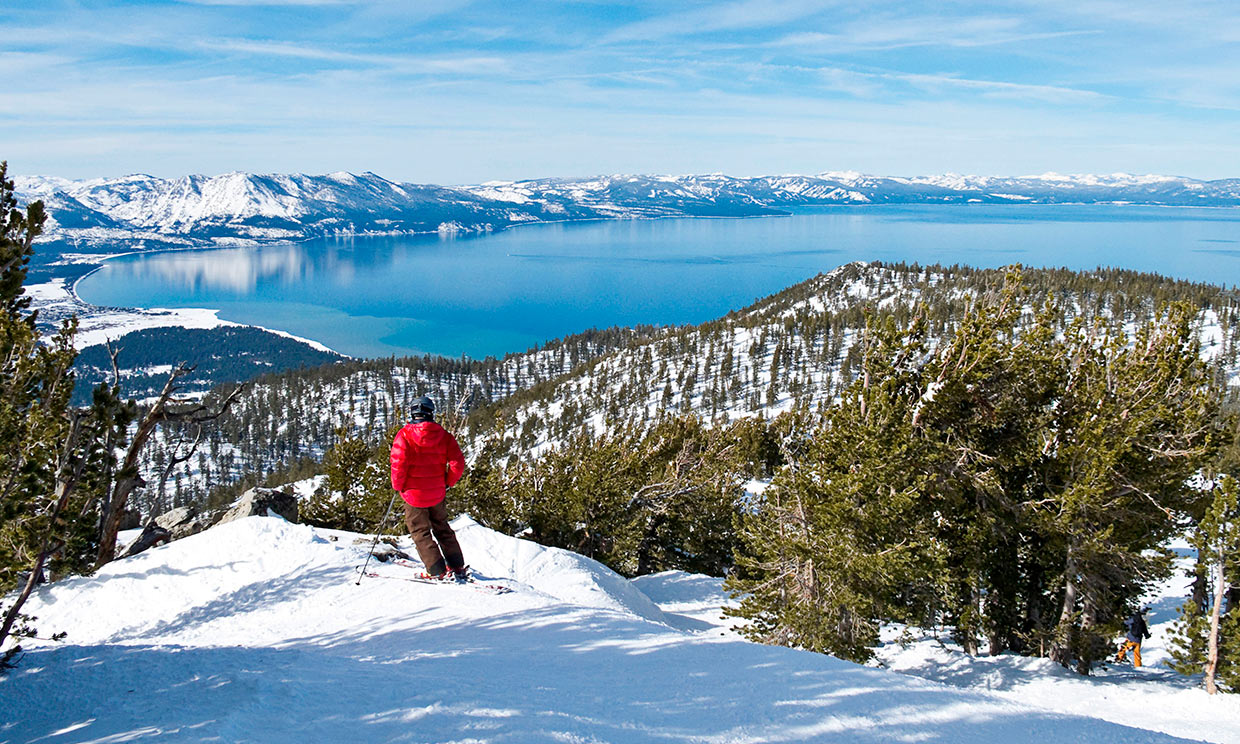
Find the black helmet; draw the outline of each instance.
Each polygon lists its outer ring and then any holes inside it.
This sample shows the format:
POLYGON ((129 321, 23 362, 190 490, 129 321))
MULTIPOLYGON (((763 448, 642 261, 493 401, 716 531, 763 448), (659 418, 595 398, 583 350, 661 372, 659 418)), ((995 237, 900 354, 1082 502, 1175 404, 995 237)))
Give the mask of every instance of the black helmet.
POLYGON ((434 415, 435 407, 433 400, 427 396, 423 396, 413 403, 413 414, 415 418, 429 418, 434 415))

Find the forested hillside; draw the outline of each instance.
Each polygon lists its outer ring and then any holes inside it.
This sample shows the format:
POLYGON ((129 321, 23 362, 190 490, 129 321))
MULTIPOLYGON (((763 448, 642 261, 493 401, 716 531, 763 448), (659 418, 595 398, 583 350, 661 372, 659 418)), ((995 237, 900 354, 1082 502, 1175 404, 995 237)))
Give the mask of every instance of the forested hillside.
MULTIPOLYGON (((564 375, 589 360, 629 344, 632 339, 653 334, 655 329, 643 327, 628 329, 591 330, 501 359, 470 360, 427 356, 396 359, 351 360, 261 377, 249 384, 226 416, 202 433, 202 443, 185 462, 170 466, 179 458, 187 457, 199 431, 182 429, 161 430, 148 449, 144 469, 149 486, 135 504, 144 516, 172 507, 201 503, 213 488, 233 483, 244 476, 252 479, 300 465, 302 471, 316 471, 316 463, 345 431, 373 436, 400 419, 411 401, 424 394, 433 395, 443 411, 462 416, 469 410, 504 398, 515 392, 564 375)), ((228 396, 236 386, 227 384, 207 394, 206 401, 210 405, 228 396)))
MULTIPOLYGON (((834 399, 853 378, 858 360, 856 346, 870 312, 904 326, 916 314, 924 317, 928 336, 939 339, 953 331, 973 297, 996 293, 1004 281, 1004 271, 876 264, 853 264, 791 287, 740 311, 700 326, 668 329, 660 335, 601 358, 574 374, 536 386, 473 418, 473 433, 484 431, 501 422, 523 449, 564 440, 582 427, 601 433, 622 423, 646 423, 664 412, 695 414, 716 422, 760 414, 768 417, 795 408, 817 407, 834 399)), ((1063 324, 1080 314, 1137 323, 1153 317, 1157 308, 1177 300, 1188 301, 1200 310, 1198 321, 1206 354, 1234 368, 1236 295, 1210 287, 1118 270, 1104 270, 1087 274, 1055 270, 1028 270, 1022 273, 1029 290, 1027 314, 1050 297, 1061 302, 1063 324)))
MULTIPOLYGON (((149 488, 141 507, 144 512, 200 500, 215 486, 292 467, 300 461, 320 459, 345 430, 368 440, 379 440, 413 399, 424 393, 434 396, 475 453, 488 441, 504 440, 507 454, 538 453, 588 431, 595 434, 647 428, 667 414, 691 414, 716 424, 758 415, 768 418, 793 409, 815 409, 836 398, 857 372, 858 346, 870 312, 904 325, 915 313, 924 316, 927 335, 938 338, 952 331, 972 298, 999 291, 1005 272, 957 267, 925 267, 855 263, 803 282, 703 326, 593 331, 499 360, 453 360, 433 357, 353 361, 266 377, 251 385, 193 458, 169 472, 163 490, 149 488)), ((1170 301, 1187 301, 1197 308, 1196 322, 1204 354, 1232 375, 1236 365, 1236 294, 1217 287, 1110 269, 1084 273, 1055 270, 1025 270, 1027 314, 1049 297, 1059 300, 1064 323, 1077 314, 1137 324, 1170 301)), ((161 482, 166 464, 187 446, 174 435, 151 446, 147 466, 152 485, 161 482)), ((226 387, 208 397, 223 397, 226 387)))
POLYGON ((129 333, 108 344, 96 344, 82 349, 74 363, 75 382, 74 403, 80 405, 88 404, 93 386, 119 375, 122 394, 140 400, 156 397, 165 383, 173 365, 178 363, 194 366, 194 372, 183 380, 183 393, 200 394, 221 383, 247 380, 264 374, 322 366, 344 359, 341 355, 316 348, 302 341, 248 326, 222 326, 208 329, 170 327, 145 329, 129 333), (109 345, 116 354, 115 360, 109 352, 109 345))

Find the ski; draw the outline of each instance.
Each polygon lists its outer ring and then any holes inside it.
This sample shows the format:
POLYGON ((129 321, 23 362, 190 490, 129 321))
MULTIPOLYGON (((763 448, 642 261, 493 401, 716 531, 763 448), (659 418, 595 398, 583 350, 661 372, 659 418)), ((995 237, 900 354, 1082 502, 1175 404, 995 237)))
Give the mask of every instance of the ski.
POLYGON ((471 576, 467 581, 461 582, 436 578, 424 574, 412 575, 398 575, 379 573, 370 570, 363 572, 358 566, 357 570, 365 577, 400 580, 430 585, 453 586, 461 586, 482 593, 493 595, 500 595, 514 592, 512 588, 497 584, 488 584, 480 583, 471 576))
MULTIPOLYGON (((389 565, 400 566, 412 569, 418 571, 425 576, 423 565, 420 562, 405 558, 395 557, 386 562, 389 565)), ((493 581, 497 579, 480 575, 467 565, 466 568, 469 582, 480 581, 493 581)))

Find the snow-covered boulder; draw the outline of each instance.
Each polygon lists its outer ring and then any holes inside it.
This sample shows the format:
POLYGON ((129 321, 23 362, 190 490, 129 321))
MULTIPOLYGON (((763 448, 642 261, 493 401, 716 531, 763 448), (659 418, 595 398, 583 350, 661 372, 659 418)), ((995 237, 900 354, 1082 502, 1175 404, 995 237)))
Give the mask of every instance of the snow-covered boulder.
POLYGON ((214 526, 253 516, 277 516, 295 524, 298 520, 298 499, 291 491, 265 488, 254 488, 245 492, 227 509, 200 511, 193 507, 178 507, 156 517, 154 524, 169 531, 172 540, 178 540, 201 532, 214 526))
POLYGON ((546 547, 530 541, 513 538, 484 527, 463 514, 452 523, 463 546, 467 546, 466 561, 476 570, 488 575, 508 577, 536 588, 565 603, 615 611, 666 624, 669 619, 650 599, 624 578, 598 562, 567 550, 546 547))
POLYGON ((226 512, 221 515, 216 524, 221 524, 252 516, 270 516, 275 515, 295 524, 298 520, 298 498, 290 491, 255 487, 243 493, 226 512))
POLYGON ((155 546, 171 541, 172 537, 171 532, 153 521, 144 528, 136 539, 132 540, 119 555, 120 558, 126 558, 135 555, 155 546))
POLYGON ((172 540, 176 540, 196 534, 215 524, 219 515, 215 511, 201 512, 197 508, 187 506, 173 509, 155 518, 155 524, 169 531, 172 540))

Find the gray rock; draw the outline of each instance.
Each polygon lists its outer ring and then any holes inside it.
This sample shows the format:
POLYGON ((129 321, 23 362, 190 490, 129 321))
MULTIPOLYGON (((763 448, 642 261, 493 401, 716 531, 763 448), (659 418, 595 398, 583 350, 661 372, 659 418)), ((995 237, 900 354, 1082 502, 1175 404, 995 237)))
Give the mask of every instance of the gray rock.
POLYGON ((184 524, 188 522, 197 515, 197 510, 189 506, 175 508, 156 517, 154 521, 157 526, 170 531, 176 526, 184 524))
POLYGON ((144 528, 142 533, 137 539, 130 543, 119 557, 124 558, 137 554, 151 547, 171 541, 172 537, 172 532, 153 521, 144 528))
POLYGON ((199 513, 195 507, 179 507, 159 516, 154 520, 157 526, 169 531, 172 540, 176 540, 196 534, 216 524, 223 513, 223 510, 215 510, 199 513))
POLYGON ((407 560, 413 560, 412 556, 394 546, 380 542, 373 550, 371 555, 381 562, 386 562, 394 558, 399 558, 407 560))
POLYGON ((264 516, 275 515, 294 523, 298 521, 298 506, 296 496, 291 492, 265 488, 255 488, 243 493, 231 507, 200 512, 194 507, 180 507, 169 511, 155 518, 153 525, 169 532, 171 540, 177 540, 200 532, 216 525, 251 516, 264 516))
POLYGON ((289 522, 298 523, 298 502, 296 496, 290 491, 262 488, 256 488, 246 491, 215 523, 220 524, 251 516, 262 516, 277 515, 289 522))

